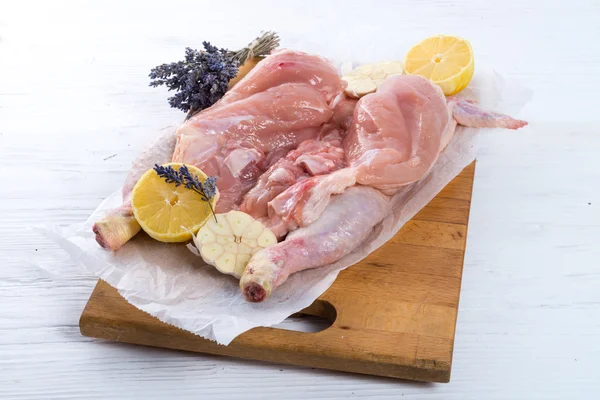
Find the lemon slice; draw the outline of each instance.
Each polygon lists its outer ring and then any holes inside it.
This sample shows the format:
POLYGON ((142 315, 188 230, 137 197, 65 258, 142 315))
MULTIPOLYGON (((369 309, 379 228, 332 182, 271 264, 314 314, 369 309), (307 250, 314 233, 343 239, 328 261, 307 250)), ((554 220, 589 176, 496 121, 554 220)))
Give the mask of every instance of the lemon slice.
POLYGON ((439 86, 447 96, 456 94, 466 88, 472 77, 474 70, 474 59, 472 47, 468 41, 454 36, 439 35, 425 39, 410 49, 405 58, 404 68, 407 74, 423 76, 439 86))
MULTIPOLYGON (((195 233, 201 228, 212 215, 208 202, 202 200, 202 196, 196 192, 181 185, 177 187, 174 183, 168 183, 162 178, 158 176, 157 172, 152 169, 143 174, 132 191, 132 208, 135 217, 144 231, 153 238, 162 242, 184 242, 190 240, 195 233)), ((207 177, 200 169, 187 164, 190 172, 204 182, 207 177)), ((214 208, 218 196, 216 194, 210 201, 210 205, 214 208)), ((183 165, 178 163, 169 163, 176 171, 183 165)))

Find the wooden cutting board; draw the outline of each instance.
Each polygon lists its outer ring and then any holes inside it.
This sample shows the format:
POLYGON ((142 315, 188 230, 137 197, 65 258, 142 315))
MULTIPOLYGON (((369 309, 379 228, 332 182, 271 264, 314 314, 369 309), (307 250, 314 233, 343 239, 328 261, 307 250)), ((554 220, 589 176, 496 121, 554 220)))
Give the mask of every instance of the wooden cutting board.
POLYGON ((161 322, 131 305, 106 283, 99 281, 81 316, 80 327, 82 335, 129 343, 337 370, 423 381, 448 382, 450 377, 455 330, 475 164, 474 162, 458 176, 388 242, 364 260, 340 273, 334 284, 308 308, 303 313, 325 317, 333 322, 329 328, 317 333, 310 333, 262 327, 253 329, 239 336, 228 346, 223 346, 161 322))

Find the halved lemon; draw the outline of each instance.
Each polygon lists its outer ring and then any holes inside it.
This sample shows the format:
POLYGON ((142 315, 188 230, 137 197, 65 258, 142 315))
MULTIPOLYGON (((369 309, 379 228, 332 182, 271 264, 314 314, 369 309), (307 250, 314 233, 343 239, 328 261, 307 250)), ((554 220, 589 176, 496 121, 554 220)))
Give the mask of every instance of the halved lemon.
MULTIPOLYGON (((150 169, 137 182, 132 192, 132 208, 135 217, 144 231, 153 238, 162 242, 184 242, 191 239, 212 215, 210 205, 214 210, 218 195, 216 195, 208 202, 202 200, 202 196, 198 193, 181 185, 177 187, 174 183, 167 183, 163 178, 159 177, 155 169, 150 169)), ((208 177, 198 168, 187 164, 190 172, 204 182, 208 177)), ((177 171, 183 165, 179 163, 169 163, 177 171)))
POLYGON ((474 59, 472 47, 469 42, 461 38, 452 36, 439 35, 425 39, 410 49, 405 58, 404 68, 407 74, 423 76, 439 86, 446 95, 454 95, 466 88, 471 80, 474 70, 474 59))

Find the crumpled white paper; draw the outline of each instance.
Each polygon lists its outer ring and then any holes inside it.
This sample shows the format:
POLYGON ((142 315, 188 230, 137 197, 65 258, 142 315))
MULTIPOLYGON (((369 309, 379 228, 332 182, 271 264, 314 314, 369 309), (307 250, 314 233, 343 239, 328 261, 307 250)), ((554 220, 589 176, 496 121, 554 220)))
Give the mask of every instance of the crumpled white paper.
MULTIPOLYGON (((393 212, 378 225, 368 239, 356 250, 334 264, 294 274, 263 303, 247 303, 241 294, 237 279, 221 274, 189 251, 184 244, 166 244, 155 241, 142 233, 114 253, 98 247, 91 226, 109 210, 121 204, 121 190, 116 191, 100 205, 83 225, 46 228, 42 231, 69 253, 74 261, 83 265, 99 277, 115 287, 128 302, 163 321, 224 345, 228 344, 238 335, 256 326, 270 326, 278 323, 309 305, 333 283, 339 271, 358 262, 387 241, 475 158, 477 148, 475 138, 481 130, 459 127, 454 137, 429 174, 420 181, 393 198, 393 212)), ((474 99, 482 106, 498 112, 509 113, 514 116, 532 95, 530 91, 516 85, 509 85, 495 72, 479 68, 468 89, 461 93, 461 97, 474 99)), ((499 131, 495 134, 519 134, 499 131)))

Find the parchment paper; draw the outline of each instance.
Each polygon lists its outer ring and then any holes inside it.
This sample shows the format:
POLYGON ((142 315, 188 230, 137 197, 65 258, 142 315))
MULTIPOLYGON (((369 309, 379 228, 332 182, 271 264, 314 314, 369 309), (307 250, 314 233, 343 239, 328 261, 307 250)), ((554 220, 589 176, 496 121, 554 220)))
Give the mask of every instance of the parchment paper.
MULTIPOLYGON (((99 248, 91 229, 94 222, 99 219, 110 209, 121 204, 120 188, 101 204, 83 225, 45 227, 41 230, 67 251, 75 262, 83 265, 99 277, 118 289, 125 299, 133 305, 165 322, 225 345, 229 344, 238 335, 254 327, 275 325, 290 315, 308 306, 333 283, 339 271, 356 263, 388 240, 474 159, 477 153, 477 135, 484 134, 515 135, 515 141, 520 132, 498 130, 481 130, 459 127, 453 139, 428 175, 409 189, 393 198, 393 212, 376 227, 370 237, 356 250, 334 264, 294 274, 264 302, 256 304, 246 302, 241 295, 237 280, 217 272, 215 268, 204 264, 202 259, 191 253, 184 244, 179 245, 159 243, 142 233, 115 253, 99 248)), ((493 71, 478 66, 476 74, 468 89, 461 93, 462 97, 476 100, 481 106, 514 116, 531 97, 531 92, 515 84, 509 84, 493 71)))

